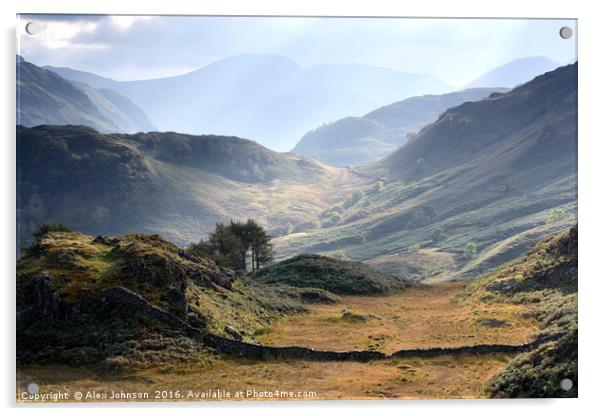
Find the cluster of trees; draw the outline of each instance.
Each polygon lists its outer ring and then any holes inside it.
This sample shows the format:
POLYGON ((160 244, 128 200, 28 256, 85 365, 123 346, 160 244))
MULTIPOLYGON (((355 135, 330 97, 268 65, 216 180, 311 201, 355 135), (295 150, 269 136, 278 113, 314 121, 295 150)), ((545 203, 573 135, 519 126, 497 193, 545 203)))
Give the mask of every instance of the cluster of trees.
POLYGON ((255 271, 273 259, 273 247, 270 241, 271 237, 267 234, 266 230, 254 221, 250 219, 245 222, 232 221, 228 224, 220 223, 216 224, 215 230, 210 234, 207 240, 203 240, 189 246, 188 250, 192 253, 208 257, 214 260, 219 265, 237 270, 246 270, 249 263, 251 271, 255 271))

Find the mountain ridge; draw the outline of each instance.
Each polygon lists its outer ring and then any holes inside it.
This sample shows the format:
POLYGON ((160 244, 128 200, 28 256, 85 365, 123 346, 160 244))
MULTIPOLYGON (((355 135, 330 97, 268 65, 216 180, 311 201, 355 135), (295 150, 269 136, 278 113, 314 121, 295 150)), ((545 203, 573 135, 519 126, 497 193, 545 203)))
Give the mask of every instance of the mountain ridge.
POLYGON ((451 86, 429 75, 416 74, 363 65, 321 65, 301 67, 289 59, 271 55, 242 55, 224 59, 185 74, 158 79, 135 81, 117 81, 71 69, 50 68, 63 76, 99 88, 110 88, 128 97, 142 109, 158 129, 200 134, 208 133, 251 137, 269 148, 283 151, 291 149, 299 137, 313 126, 328 120, 336 119, 351 114, 360 114, 386 103, 417 94, 450 91, 451 86))
POLYGON ((44 124, 80 124, 89 126, 103 132, 118 132, 125 131, 130 132, 154 130, 154 128, 142 110, 126 97, 112 90, 104 88, 97 89, 81 82, 69 81, 53 71, 35 65, 27 61, 20 55, 17 60, 17 124, 32 126, 44 124))
POLYGON ((361 117, 347 117, 328 124, 323 125, 305 134, 295 146, 293 152, 317 159, 335 166, 354 165, 372 162, 387 155, 406 142, 409 135, 417 133, 422 127, 434 121, 445 110, 466 101, 475 101, 486 97, 493 93, 497 93, 507 91, 502 88, 476 88, 439 95, 430 94, 422 96, 412 97, 373 110, 361 117))

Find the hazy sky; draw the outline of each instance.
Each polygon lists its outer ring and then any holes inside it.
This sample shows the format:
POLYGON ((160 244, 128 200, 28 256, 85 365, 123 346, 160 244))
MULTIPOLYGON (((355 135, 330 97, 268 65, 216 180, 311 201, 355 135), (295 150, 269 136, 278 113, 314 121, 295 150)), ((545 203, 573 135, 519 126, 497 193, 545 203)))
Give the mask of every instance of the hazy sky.
POLYGON ((21 15, 17 26, 18 52, 28 60, 39 65, 67 66, 122 80, 145 79, 179 74, 193 70, 225 57, 241 54, 278 54, 289 58, 303 66, 318 64, 359 63, 418 73, 429 73, 459 88, 493 68, 517 58, 532 56, 545 56, 561 64, 576 60, 575 39, 564 40, 557 34, 561 26, 576 27, 573 20, 410 19, 388 18, 279 18, 233 17, 171 17, 63 15, 21 15), (30 21, 40 22, 44 29, 34 36, 28 35, 23 28, 30 21))

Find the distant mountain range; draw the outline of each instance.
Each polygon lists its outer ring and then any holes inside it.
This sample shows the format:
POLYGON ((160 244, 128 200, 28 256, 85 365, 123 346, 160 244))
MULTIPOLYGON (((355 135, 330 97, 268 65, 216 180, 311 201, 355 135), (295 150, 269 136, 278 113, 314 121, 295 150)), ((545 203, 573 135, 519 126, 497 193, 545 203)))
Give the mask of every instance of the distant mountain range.
POLYGON ((301 67, 287 58, 273 55, 240 55, 220 60, 200 69, 183 75, 151 80, 121 82, 68 68, 45 67, 67 79, 88 84, 95 88, 108 88, 129 98, 140 107, 159 130, 203 134, 233 135, 250 138, 272 149, 284 151, 291 149, 302 135, 314 126, 349 115, 359 115, 385 104, 416 95, 448 92, 454 88, 431 75, 407 73, 384 68, 354 64, 301 67))
POLYGON ((539 75, 557 68, 560 64, 544 57, 527 57, 518 59, 512 61, 499 67, 495 68, 468 84, 465 88, 490 87, 503 87, 512 88, 530 80, 539 75))
POLYGON ((439 95, 427 95, 409 98, 377 109, 361 117, 348 117, 319 127, 305 134, 293 150, 294 153, 313 158, 334 166, 350 166, 375 161, 386 156, 408 140, 408 135, 417 133, 424 126, 436 120, 438 116, 447 109, 468 101, 476 101, 495 93, 508 91, 503 88, 475 88, 456 92, 439 95))
POLYGON ((26 126, 34 126, 42 124, 79 124, 89 126, 103 132, 133 132, 154 130, 154 128, 141 109, 134 104, 130 99, 112 90, 93 88, 85 84, 70 81, 51 71, 37 66, 18 56, 17 61, 17 123, 26 126))
MULTIPOLYGON (((46 123, 59 124, 70 123, 87 125, 105 132, 117 131, 128 132, 157 130, 204 134, 231 135, 252 139, 274 150, 285 151, 293 148, 308 131, 325 123, 344 118, 350 118, 335 126, 351 133, 353 140, 366 139, 348 149, 336 145, 332 155, 319 156, 335 164, 355 164, 381 157, 403 142, 405 134, 399 131, 393 132, 369 121, 354 119, 376 108, 414 96, 433 95, 451 92, 454 88, 429 74, 415 74, 359 64, 300 66, 288 59, 277 55, 240 55, 220 60, 198 70, 178 76, 138 81, 120 81, 69 68, 43 67, 72 82, 76 89, 83 90, 96 107, 96 111, 81 102, 78 110, 67 104, 37 108, 35 100, 23 101, 22 125, 46 123), (60 115, 50 109, 61 107, 60 115), (359 124, 357 133, 352 131, 355 124, 359 124), (369 137, 358 137, 364 133, 369 133, 369 137), (360 146, 364 149, 354 155, 360 146)), ((486 87, 499 88, 512 87, 558 65, 546 58, 520 58, 493 70, 471 83, 468 87, 486 87)), ((415 120, 414 131, 433 120, 432 112, 439 113, 445 109, 435 106, 428 117, 415 120)), ((47 91, 45 95, 61 102, 54 93, 47 91)), ((295 149, 302 153, 305 144, 295 149)), ((339 132, 332 131, 334 140, 339 132)), ((309 148, 312 155, 319 154, 309 148)), ((50 88, 48 84, 39 87, 50 88)))

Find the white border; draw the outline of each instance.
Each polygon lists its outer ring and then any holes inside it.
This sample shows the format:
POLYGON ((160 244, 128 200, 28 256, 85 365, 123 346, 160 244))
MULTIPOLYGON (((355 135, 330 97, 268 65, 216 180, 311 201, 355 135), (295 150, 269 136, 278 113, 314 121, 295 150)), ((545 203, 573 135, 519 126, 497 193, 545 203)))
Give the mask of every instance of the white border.
POLYGON ((1 2, 2 12, 3 57, 1 68, 4 95, 0 105, 4 135, 0 138, 2 163, 0 162, 2 206, 2 246, 0 250, 3 287, 2 345, 0 387, 3 405, 9 408, 7 414, 28 414, 33 412, 46 415, 104 414, 110 411, 164 416, 167 411, 197 415, 202 413, 247 414, 325 415, 339 410, 351 415, 358 415, 373 411, 383 414, 468 415, 500 415, 534 413, 550 415, 589 414, 595 409, 600 383, 600 310, 598 306, 602 301, 602 275, 599 270, 602 249, 600 231, 602 200, 600 190, 602 158, 601 106, 602 94, 600 79, 602 72, 600 60, 601 16, 593 1, 544 1, 506 0, 495 2, 468 0, 372 1, 330 0, 253 0, 197 2, 182 0, 151 0, 139 1, 107 0, 90 2, 62 0, 32 0, 8 1, 1 2), (276 403, 227 403, 183 405, 154 404, 149 406, 121 405, 118 410, 106 405, 83 407, 15 408, 14 353, 15 179, 15 66, 15 16, 16 12, 30 13, 175 14, 296 15, 397 16, 460 17, 521 17, 578 18, 579 56, 579 230, 580 237, 579 286, 580 302, 579 399, 567 400, 448 401, 276 403))

